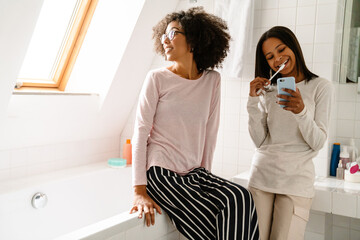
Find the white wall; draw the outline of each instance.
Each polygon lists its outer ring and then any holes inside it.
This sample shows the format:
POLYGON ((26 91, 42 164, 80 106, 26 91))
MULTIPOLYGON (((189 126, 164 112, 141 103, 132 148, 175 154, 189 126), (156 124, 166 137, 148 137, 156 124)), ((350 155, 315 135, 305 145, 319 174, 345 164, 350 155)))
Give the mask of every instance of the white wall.
POLYGON ((164 2, 160 0, 137 1, 132 3, 132 17, 121 19, 122 13, 120 8, 125 9, 129 2, 116 0, 100 1, 96 10, 89 29, 89 38, 85 38, 84 47, 80 52, 78 61, 75 66, 69 89, 73 94, 58 95, 50 94, 12 94, 14 83, 26 51, 37 18, 43 1, 12 0, 0 0, 0 40, 1 60, 0 85, 0 181, 9 180, 97 161, 105 161, 110 157, 118 157, 120 148, 120 134, 125 125, 132 107, 136 101, 140 88, 154 56, 151 38, 151 28, 158 22, 159 18, 176 7, 178 0, 173 0, 164 2), (93 65, 87 65, 82 63, 90 58, 93 65), (96 94, 76 94, 76 92, 88 92, 96 94), (89 83, 90 88, 80 88, 85 84, 89 83), (113 31, 104 31, 109 28, 113 31))

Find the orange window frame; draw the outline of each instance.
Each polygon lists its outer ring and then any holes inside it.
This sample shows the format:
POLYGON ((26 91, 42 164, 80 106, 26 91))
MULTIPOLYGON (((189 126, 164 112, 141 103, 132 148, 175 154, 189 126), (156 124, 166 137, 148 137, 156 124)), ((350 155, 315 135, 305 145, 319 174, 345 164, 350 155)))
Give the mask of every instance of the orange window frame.
POLYGON ((68 38, 66 42, 57 65, 54 75, 51 82, 34 79, 33 80, 27 79, 23 81, 21 86, 18 90, 37 89, 46 90, 64 91, 69 79, 77 57, 85 37, 87 31, 94 13, 98 0, 82 0, 80 4, 79 9, 71 27, 68 38))

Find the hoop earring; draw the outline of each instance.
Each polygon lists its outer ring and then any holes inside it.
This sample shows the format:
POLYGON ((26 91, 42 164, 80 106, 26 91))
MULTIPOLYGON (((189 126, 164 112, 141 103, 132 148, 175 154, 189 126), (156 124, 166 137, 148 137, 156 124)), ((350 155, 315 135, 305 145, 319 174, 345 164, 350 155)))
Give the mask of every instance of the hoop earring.
POLYGON ((194 48, 191 48, 190 51, 192 54, 194 52, 194 48))

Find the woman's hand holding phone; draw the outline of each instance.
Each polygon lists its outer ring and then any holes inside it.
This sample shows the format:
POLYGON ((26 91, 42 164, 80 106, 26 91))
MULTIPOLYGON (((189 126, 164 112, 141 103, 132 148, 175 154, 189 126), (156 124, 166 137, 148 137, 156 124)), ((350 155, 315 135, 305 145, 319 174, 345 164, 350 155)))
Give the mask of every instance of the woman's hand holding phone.
POLYGON ((278 99, 277 103, 285 110, 293 112, 294 114, 298 114, 299 113, 303 110, 305 106, 302 99, 299 89, 295 87, 295 78, 291 77, 286 77, 288 78, 280 78, 277 80, 278 92, 279 94, 277 95, 278 99))

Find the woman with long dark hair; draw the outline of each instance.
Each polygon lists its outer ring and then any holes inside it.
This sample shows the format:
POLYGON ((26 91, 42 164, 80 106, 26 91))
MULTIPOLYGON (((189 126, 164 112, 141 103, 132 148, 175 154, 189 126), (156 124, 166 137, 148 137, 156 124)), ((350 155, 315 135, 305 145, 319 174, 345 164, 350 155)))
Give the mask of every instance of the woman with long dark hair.
POLYGON ((260 238, 264 240, 270 239, 275 240, 287 239, 292 240, 303 239, 314 192, 314 181, 315 175, 313 159, 324 144, 328 136, 328 130, 334 90, 331 82, 312 73, 306 66, 300 45, 292 31, 286 27, 276 26, 264 33, 258 42, 256 52, 255 79, 251 81, 247 108, 249 115, 249 130, 251 137, 257 148, 252 161, 249 183, 249 189, 252 193, 258 214, 260 238), (291 95, 278 94, 275 88, 276 82, 279 77, 295 77, 296 90, 282 89, 291 95), (277 70, 281 70, 270 83, 269 79, 277 70))

